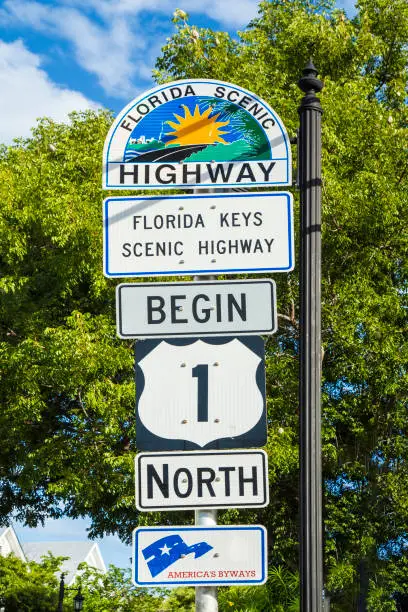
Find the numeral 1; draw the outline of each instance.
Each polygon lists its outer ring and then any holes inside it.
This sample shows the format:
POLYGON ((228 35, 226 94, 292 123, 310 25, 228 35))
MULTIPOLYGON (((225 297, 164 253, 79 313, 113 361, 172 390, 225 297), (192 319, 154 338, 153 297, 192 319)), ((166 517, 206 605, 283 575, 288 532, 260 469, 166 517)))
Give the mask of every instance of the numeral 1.
POLYGON ((193 377, 197 378, 198 382, 198 393, 197 412, 198 416, 197 418, 198 422, 208 422, 208 364, 200 364, 192 368, 192 373, 193 377))

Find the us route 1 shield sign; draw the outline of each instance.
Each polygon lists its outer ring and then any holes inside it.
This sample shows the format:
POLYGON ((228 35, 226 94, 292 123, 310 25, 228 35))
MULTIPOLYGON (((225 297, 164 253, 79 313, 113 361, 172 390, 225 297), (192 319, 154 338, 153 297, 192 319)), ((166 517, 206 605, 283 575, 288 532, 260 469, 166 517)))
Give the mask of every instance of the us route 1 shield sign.
POLYGON ((133 579, 136 586, 183 585, 193 586, 208 585, 239 585, 262 584, 267 581, 267 566, 266 529, 261 525, 244 526, 189 527, 140 527, 135 530, 133 536, 133 579))
POLYGON ((140 511, 210 508, 225 508, 234 507, 238 508, 265 507, 268 503, 267 454, 261 450, 241 450, 239 451, 207 451, 156 453, 138 453, 135 462, 136 506, 140 511))
POLYGON ((195 188, 270 185, 291 185, 291 157, 290 142, 285 127, 276 112, 265 102, 249 91, 229 83, 203 79, 191 79, 162 84, 134 99, 119 113, 106 138, 103 155, 103 188, 108 189, 195 188))
POLYGON ((265 445, 267 437, 265 393, 264 340, 258 335, 238 338, 225 337, 217 338, 153 340, 138 341, 135 346, 136 366, 136 443, 138 450, 152 451, 218 449, 258 447, 265 445))
POLYGON ((104 274, 109 277, 155 276, 201 274, 287 272, 294 268, 293 216, 292 195, 286 192, 262 192, 258 193, 232 193, 159 196, 119 197, 106 199, 103 206, 104 226, 104 274))
POLYGON ((117 334, 122 338, 187 337, 222 335, 272 334, 277 330, 276 294, 274 281, 267 279, 257 280, 184 282, 170 283, 130 283, 118 285, 116 289, 117 334))

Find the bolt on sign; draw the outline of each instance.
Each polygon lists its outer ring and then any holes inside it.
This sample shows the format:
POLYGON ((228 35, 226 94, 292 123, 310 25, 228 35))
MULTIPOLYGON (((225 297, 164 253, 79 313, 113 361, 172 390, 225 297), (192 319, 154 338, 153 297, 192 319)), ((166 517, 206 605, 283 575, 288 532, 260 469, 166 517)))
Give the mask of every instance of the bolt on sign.
POLYGON ((133 532, 133 581, 137 586, 182 585, 190 586, 211 585, 253 585, 266 583, 267 577, 266 529, 259 525, 244 525, 240 526, 192 527, 140 527, 133 532))
POLYGON ((291 153, 289 139, 285 128, 277 113, 263 100, 247 90, 229 83, 205 79, 191 79, 172 82, 151 89, 132 101, 119 113, 106 138, 103 155, 103 189, 191 188, 226 187, 240 187, 291 184, 291 153))
POLYGON ((135 346, 136 366, 136 445, 139 450, 152 451, 244 448, 264 446, 267 440, 265 390, 264 340, 257 336, 244 336, 237 338, 230 337, 151 340, 137 341, 135 346))

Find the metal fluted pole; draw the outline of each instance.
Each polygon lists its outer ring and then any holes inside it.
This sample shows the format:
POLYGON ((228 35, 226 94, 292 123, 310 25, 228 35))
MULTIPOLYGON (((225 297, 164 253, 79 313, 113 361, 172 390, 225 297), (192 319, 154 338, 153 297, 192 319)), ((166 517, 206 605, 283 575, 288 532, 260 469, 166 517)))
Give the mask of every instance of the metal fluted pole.
MULTIPOLYGON (((217 587, 211 586, 202 586, 195 589, 195 598, 196 612, 218 612, 218 592, 217 587)), ((212 527, 217 525, 217 510, 209 509, 202 509, 198 510, 195 510, 195 525, 203 527, 212 527)), ((193 281, 208 280, 215 280, 216 276, 212 275, 207 276, 194 276, 193 281)))
MULTIPOLYGON (((211 586, 203 586, 199 587, 196 587, 195 596, 196 612, 218 612, 218 606, 217 587, 211 586)), ((205 509, 200 510, 195 510, 195 525, 203 527, 212 527, 217 525, 217 510, 205 509)))
POLYGON ((301 216, 300 261, 300 387, 299 391, 300 415, 300 566, 301 612, 322 612, 323 580, 322 493, 321 458, 321 237, 321 122, 322 108, 316 94, 323 88, 323 84, 317 77, 318 73, 312 62, 308 62, 298 85, 305 94, 299 107, 300 123, 298 146, 299 180, 301 216))
MULTIPOLYGON (((218 587, 210 586, 195 587, 195 600, 196 612, 218 612, 218 587)), ((201 509, 199 510, 195 510, 195 526, 212 527, 217 525, 217 510, 209 509, 201 509)), ((198 275, 193 277, 193 281, 208 280, 215 280, 217 276, 213 275, 203 276, 198 275)), ((210 189, 200 190, 194 190, 194 193, 213 193, 224 190, 210 189)))

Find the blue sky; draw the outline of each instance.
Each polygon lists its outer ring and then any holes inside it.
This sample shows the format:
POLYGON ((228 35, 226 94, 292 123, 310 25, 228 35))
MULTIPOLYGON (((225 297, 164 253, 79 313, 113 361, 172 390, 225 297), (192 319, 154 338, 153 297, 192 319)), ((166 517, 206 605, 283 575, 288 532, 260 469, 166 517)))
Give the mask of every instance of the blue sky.
MULTIPOLYGON (((47 116, 63 122, 71 110, 106 107, 118 112, 140 93, 154 85, 151 72, 161 48, 174 31, 171 19, 175 9, 180 8, 189 12, 191 24, 227 31, 233 34, 256 16, 258 0, 142 0, 0 0, 0 142, 11 144, 14 137, 28 136, 38 117, 47 116)), ((23 542, 38 540, 86 540, 87 520, 49 520, 43 529, 34 530, 15 525, 16 533, 23 542)), ((111 563, 124 567, 130 567, 131 550, 112 535, 99 542, 106 564, 111 563)), ((338 0, 337 5, 352 14, 354 0, 338 0)))
MULTIPOLYGON (((258 0, 184 0, 0 0, 0 83, 2 94, 0 101, 0 142, 11 143, 14 137, 28 136, 38 117, 47 116, 63 121, 71 110, 105 107, 117 112, 140 93, 153 86, 151 72, 161 48, 174 30, 171 19, 176 8, 188 10, 191 24, 211 27, 234 33, 256 16, 258 0)), ((338 0, 338 6, 352 11, 354 0, 338 0)))

